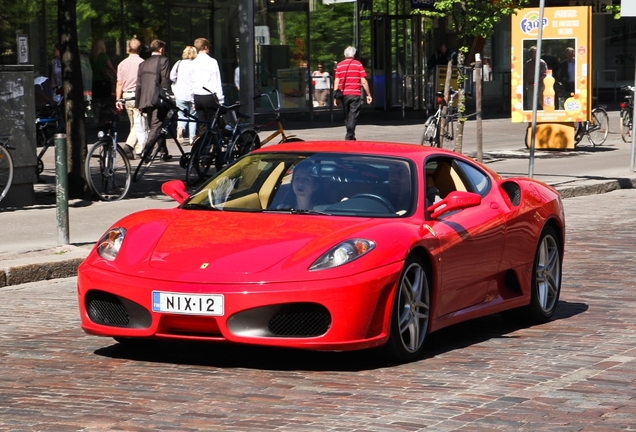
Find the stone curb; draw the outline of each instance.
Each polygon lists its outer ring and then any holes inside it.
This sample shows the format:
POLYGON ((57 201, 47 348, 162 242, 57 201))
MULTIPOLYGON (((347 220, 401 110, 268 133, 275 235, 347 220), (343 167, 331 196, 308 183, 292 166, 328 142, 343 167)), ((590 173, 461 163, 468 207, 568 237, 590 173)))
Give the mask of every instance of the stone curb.
MULTIPOLYGON (((13 262, 9 261, 6 266, 0 267, 0 288, 53 279, 73 277, 77 276, 77 269, 91 250, 86 247, 80 247, 68 246, 45 251, 33 252, 26 253, 24 258, 14 257, 13 262), (57 254, 67 253, 74 256, 67 259, 57 254)), ((616 190, 636 188, 636 179, 622 178, 595 184, 556 188, 564 199, 574 197, 606 193, 616 190)))

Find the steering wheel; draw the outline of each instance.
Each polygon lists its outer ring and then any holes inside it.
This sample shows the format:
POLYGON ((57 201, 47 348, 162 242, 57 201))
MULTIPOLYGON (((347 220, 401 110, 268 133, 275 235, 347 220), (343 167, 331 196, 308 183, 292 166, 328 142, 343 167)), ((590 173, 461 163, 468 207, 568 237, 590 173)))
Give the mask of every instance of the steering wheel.
POLYGON ((350 197, 350 199, 357 198, 369 198, 384 205, 390 213, 394 213, 396 212, 394 208, 390 202, 385 198, 381 196, 373 194, 367 193, 360 193, 354 195, 350 197))

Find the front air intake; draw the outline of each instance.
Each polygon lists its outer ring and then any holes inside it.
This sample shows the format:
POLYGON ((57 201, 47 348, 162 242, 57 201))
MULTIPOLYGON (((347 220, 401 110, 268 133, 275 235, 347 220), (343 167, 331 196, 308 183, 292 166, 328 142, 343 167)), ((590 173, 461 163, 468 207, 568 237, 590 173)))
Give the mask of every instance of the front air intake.
POLYGON ((331 323, 331 317, 327 309, 320 305, 299 303, 285 306, 270 319, 268 326, 269 330, 273 335, 281 337, 314 337, 322 335, 326 333, 330 327, 331 323))

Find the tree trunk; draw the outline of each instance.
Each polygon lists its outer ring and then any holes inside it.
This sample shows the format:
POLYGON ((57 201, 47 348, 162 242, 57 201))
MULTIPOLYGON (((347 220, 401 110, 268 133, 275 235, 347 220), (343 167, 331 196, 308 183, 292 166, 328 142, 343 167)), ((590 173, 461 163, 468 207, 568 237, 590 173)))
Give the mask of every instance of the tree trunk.
MULTIPOLYGON (((447 68, 444 87, 444 104, 442 108, 442 124, 445 128, 446 119, 445 115, 447 114, 451 101, 450 100, 450 93, 452 74, 453 65, 452 64, 452 57, 447 64, 447 68)), ((437 138, 439 141, 439 147, 444 149, 444 138, 440 132, 437 136, 437 138)))
POLYGON ((65 119, 67 135, 68 173, 69 198, 82 199, 90 199, 90 195, 85 178, 84 169, 84 164, 87 152, 86 145, 84 92, 76 24, 76 0, 58 0, 58 31, 63 72, 63 90, 65 119))
POLYGON ((458 120, 454 151, 457 153, 462 153, 463 143, 463 138, 464 126, 466 119, 463 115, 465 112, 465 92, 464 79, 466 78, 462 73, 464 65, 465 57, 463 53, 459 51, 458 56, 458 68, 459 72, 458 81, 459 100, 458 105, 458 113, 460 113, 458 120))

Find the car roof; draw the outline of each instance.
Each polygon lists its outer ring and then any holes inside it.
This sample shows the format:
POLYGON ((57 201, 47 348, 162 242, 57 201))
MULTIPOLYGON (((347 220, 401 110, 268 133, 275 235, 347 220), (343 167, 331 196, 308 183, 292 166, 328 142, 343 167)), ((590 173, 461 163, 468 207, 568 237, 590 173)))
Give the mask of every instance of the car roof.
POLYGON ((448 150, 413 144, 408 144, 392 142, 368 141, 330 140, 328 141, 309 141, 286 143, 271 146, 267 146, 255 151, 258 152, 302 152, 306 151, 315 152, 332 152, 358 154, 372 154, 386 156, 390 156, 405 157, 421 161, 427 156, 431 154, 445 154, 457 156, 457 154, 448 150))

